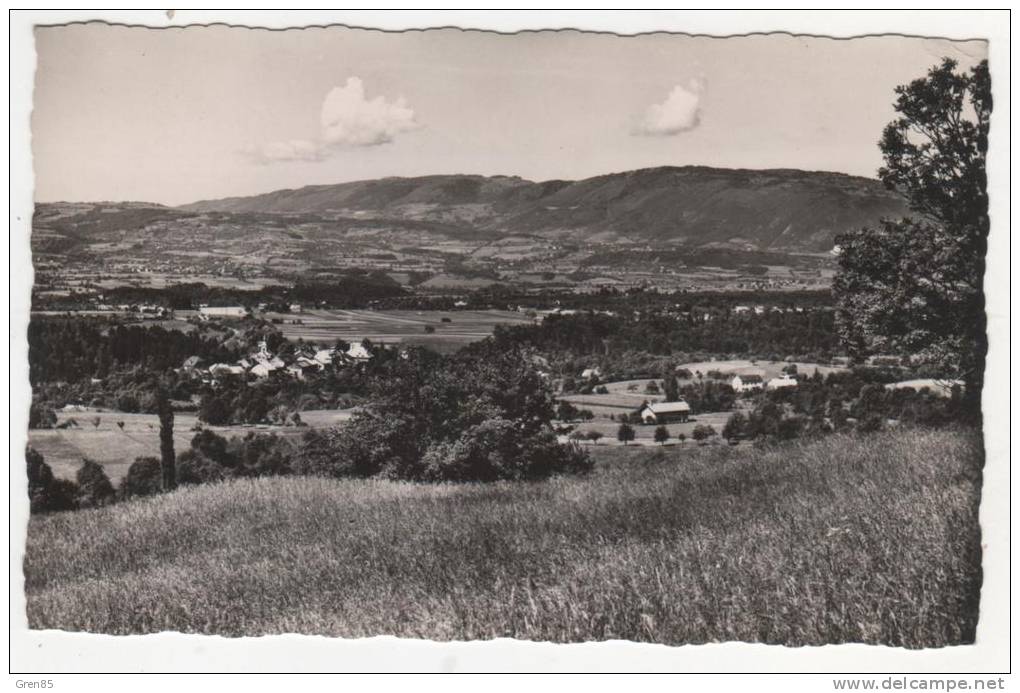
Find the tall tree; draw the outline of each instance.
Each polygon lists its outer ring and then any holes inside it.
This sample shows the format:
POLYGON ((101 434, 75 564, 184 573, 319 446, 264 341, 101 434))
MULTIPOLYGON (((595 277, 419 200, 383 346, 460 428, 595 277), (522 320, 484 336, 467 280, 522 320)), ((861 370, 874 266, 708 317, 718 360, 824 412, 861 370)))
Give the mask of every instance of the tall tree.
POLYGON ((964 380, 969 412, 980 418, 980 400, 987 343, 983 283, 989 226, 986 170, 985 165, 992 100, 988 63, 983 61, 968 72, 956 72, 956 62, 947 58, 923 77, 896 89, 895 111, 900 115, 886 127, 879 144, 886 162, 878 174, 887 186, 904 194, 913 216, 844 235, 836 240, 840 248, 839 271, 834 282, 839 334, 854 357, 885 351, 907 352, 947 376, 964 380))
POLYGON ((665 395, 665 401, 672 402, 679 400, 679 387, 674 371, 671 366, 667 366, 663 374, 663 392, 665 395))
POLYGON ((635 432, 634 428, 625 422, 620 424, 617 433, 618 440, 626 445, 635 439, 635 432))
POLYGON ((164 491, 170 491, 176 488, 176 461, 173 438, 174 414, 166 389, 161 385, 156 390, 156 407, 160 425, 159 435, 160 439, 160 450, 161 456, 160 463, 162 475, 162 487, 164 491))

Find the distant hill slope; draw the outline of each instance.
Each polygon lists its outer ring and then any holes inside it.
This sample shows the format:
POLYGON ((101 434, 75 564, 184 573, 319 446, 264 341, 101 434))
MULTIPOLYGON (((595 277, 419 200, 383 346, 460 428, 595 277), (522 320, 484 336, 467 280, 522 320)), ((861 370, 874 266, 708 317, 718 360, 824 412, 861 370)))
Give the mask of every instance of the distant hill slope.
POLYGON ((381 179, 277 191, 255 196, 202 201, 178 208, 190 212, 305 213, 441 222, 491 234, 536 234, 549 237, 667 242, 701 245, 714 244, 800 252, 829 251, 837 234, 908 212, 903 199, 876 180, 836 173, 789 170, 736 170, 701 167, 664 167, 604 175, 578 181, 531 182, 517 177, 453 175, 381 179))

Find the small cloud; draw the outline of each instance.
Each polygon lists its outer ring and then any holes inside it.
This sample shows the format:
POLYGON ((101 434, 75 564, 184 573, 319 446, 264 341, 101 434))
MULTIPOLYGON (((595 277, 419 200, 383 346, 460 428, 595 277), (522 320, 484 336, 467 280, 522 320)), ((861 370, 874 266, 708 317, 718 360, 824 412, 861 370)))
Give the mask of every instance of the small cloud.
POLYGON ((679 85, 675 86, 663 102, 649 106, 642 115, 634 129, 633 134, 645 136, 670 136, 695 129, 700 123, 701 115, 700 102, 705 82, 700 79, 693 79, 686 87, 679 85))
POLYGON ((316 140, 298 139, 274 142, 246 148, 244 153, 259 164, 294 161, 323 161, 345 148, 378 146, 393 141, 398 134, 418 129, 422 126, 416 121, 414 112, 401 97, 389 102, 382 96, 366 99, 362 79, 351 76, 342 87, 335 87, 325 96, 320 113, 320 133, 316 140))
POLYGON ((322 161, 325 157, 325 152, 319 143, 301 139, 275 142, 260 146, 248 146, 243 152, 258 163, 267 164, 277 162, 300 161, 322 161))

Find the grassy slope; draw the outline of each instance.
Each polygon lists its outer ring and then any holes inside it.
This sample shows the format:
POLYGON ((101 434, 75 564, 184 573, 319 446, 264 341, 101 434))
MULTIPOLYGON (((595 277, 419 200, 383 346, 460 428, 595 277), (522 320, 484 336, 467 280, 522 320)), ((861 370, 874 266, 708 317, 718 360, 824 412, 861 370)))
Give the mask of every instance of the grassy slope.
POLYGON ((383 634, 439 639, 515 638, 560 641, 630 639, 673 644, 742 639, 796 645, 855 641, 921 648, 973 640, 981 578, 979 525, 980 442, 968 433, 906 431, 863 438, 836 437, 764 451, 742 446, 666 452, 603 447, 598 471, 586 479, 564 478, 542 483, 477 486, 424 486, 389 482, 282 479, 231 482, 100 510, 35 517, 30 522, 25 570, 30 627, 121 633, 175 630, 233 635, 298 632, 356 637, 383 634))

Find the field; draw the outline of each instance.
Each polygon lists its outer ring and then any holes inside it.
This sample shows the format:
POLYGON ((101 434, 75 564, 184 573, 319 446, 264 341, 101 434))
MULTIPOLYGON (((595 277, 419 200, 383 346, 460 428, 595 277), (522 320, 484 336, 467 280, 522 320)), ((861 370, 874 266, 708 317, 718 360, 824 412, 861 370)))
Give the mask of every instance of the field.
POLYGON ((24 565, 29 627, 119 634, 179 631, 232 636, 283 633, 363 637, 385 634, 435 640, 510 638, 559 642, 619 639, 671 644, 740 641, 801 645, 854 642, 918 648, 974 642, 981 582, 978 516, 982 457, 979 438, 971 433, 902 431, 857 438, 840 435, 768 449, 690 446, 683 449, 593 448, 600 460, 591 476, 532 483, 441 485, 303 478, 236 480, 100 509, 31 517, 24 565))
MULTIPOLYGON (((694 445, 692 435, 694 428, 699 425, 711 425, 719 434, 731 414, 730 412, 713 412, 693 415, 687 423, 673 423, 665 425, 671 437, 665 444, 666 447, 677 445, 688 446, 694 445), (679 434, 686 435, 686 442, 682 443, 676 439, 679 434)), ((596 418, 588 422, 577 422, 573 424, 582 432, 598 431, 604 436, 596 446, 622 445, 616 438, 620 423, 603 418, 596 412, 596 418)), ((654 440, 655 425, 644 425, 634 424, 635 439, 627 445, 649 445, 660 446, 654 440)), ((593 443, 583 442, 587 446, 595 446, 593 443)))
MULTIPOLYGON (((79 427, 64 429, 29 429, 29 445, 42 454, 56 476, 73 480, 84 456, 102 464, 107 474, 115 483, 123 477, 136 458, 144 456, 159 457, 159 418, 153 414, 130 414, 112 411, 102 412, 87 411, 58 414, 58 423, 73 418, 79 423, 79 427), (96 416, 101 420, 97 428, 92 423, 96 416), (123 429, 118 426, 118 422, 124 422, 123 429)), ((240 425, 236 426, 203 426, 226 437, 242 436, 251 431, 262 432, 273 432, 284 435, 300 435, 308 428, 261 425, 240 425)), ((179 452, 188 449, 195 432, 191 429, 198 422, 195 413, 176 413, 174 429, 175 450, 179 452)), ((311 427, 327 427, 347 420, 352 413, 344 410, 317 410, 301 412, 302 420, 311 427)))
MULTIPOLYGON (((619 423, 615 419, 638 410, 644 402, 659 402, 665 398, 661 395, 645 394, 645 388, 649 380, 654 380, 661 390, 663 382, 660 378, 610 382, 605 384, 608 394, 580 394, 560 396, 558 400, 568 401, 579 408, 591 411, 595 418, 586 422, 571 422, 582 432, 596 431, 604 435, 597 445, 622 445, 616 438, 619 423)), ((684 434, 689 442, 695 427, 699 425, 711 425, 719 434, 732 412, 701 412, 692 414, 687 423, 669 423, 666 427, 671 437, 665 446, 681 445, 676 436, 684 434)), ((660 445, 654 441, 655 425, 634 425, 635 439, 629 445, 660 445)), ((712 362, 709 370, 716 368, 723 370, 730 364, 744 362, 712 362)), ((742 403, 738 401, 736 409, 742 409, 742 403)), ((595 445, 591 443, 581 443, 587 445, 595 445)))
POLYGON ((405 342, 447 344, 459 346, 483 339, 491 334, 497 324, 532 324, 532 320, 521 313, 494 310, 476 311, 426 311, 308 310, 299 314, 283 314, 269 313, 264 317, 283 321, 278 326, 285 337, 319 343, 331 343, 340 338, 350 342, 359 342, 366 338, 378 343, 401 343, 405 342), (425 332, 426 325, 436 330, 432 335, 425 332), (299 319, 302 324, 292 324, 299 319))

